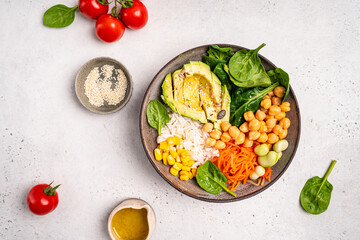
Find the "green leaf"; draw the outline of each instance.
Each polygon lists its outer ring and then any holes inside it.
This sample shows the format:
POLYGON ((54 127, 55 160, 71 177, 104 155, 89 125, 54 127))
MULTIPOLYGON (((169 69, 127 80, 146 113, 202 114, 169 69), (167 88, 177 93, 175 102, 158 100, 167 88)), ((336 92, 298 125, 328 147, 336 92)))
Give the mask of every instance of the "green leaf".
POLYGON ((336 163, 335 159, 331 164, 324 177, 322 178, 317 176, 309 179, 305 184, 300 194, 300 202, 303 208, 309 213, 317 215, 322 213, 326 211, 330 203, 333 187, 330 182, 326 181, 336 163))
POLYGON ((207 50, 208 56, 203 56, 203 62, 210 66, 210 67, 213 71, 214 69, 219 63, 226 64, 227 64, 228 60, 234 55, 234 53, 230 51, 233 49, 229 48, 220 48, 219 46, 215 45, 210 45, 208 51, 207 50))
POLYGON ((285 71, 280 68, 276 68, 275 70, 271 70, 267 72, 267 73, 270 78, 272 83, 276 82, 280 82, 278 83, 285 88, 285 94, 282 100, 283 101, 285 100, 289 93, 289 76, 285 71))
POLYGON ((196 175, 196 179, 199 186, 209 193, 217 195, 218 194, 223 190, 224 190, 236 198, 236 194, 230 190, 226 187, 227 178, 219 169, 215 164, 210 161, 206 161, 205 163, 198 168, 196 175))
POLYGON ((264 68, 258 55, 258 51, 266 45, 264 43, 257 48, 253 50, 248 51, 243 49, 238 51, 230 58, 228 68, 228 73, 231 81, 236 85, 240 87, 248 88, 255 87, 267 87, 271 85, 271 81, 264 68))
POLYGON ((231 92, 233 85, 232 87, 232 82, 230 80, 228 75, 224 70, 224 63, 218 63, 214 69, 213 71, 217 76, 220 80, 222 85, 225 85, 227 88, 229 92, 231 92))
POLYGON ((260 107, 260 103, 264 96, 269 92, 279 85, 279 83, 275 83, 265 89, 255 88, 249 89, 237 88, 233 91, 231 95, 230 116, 230 123, 234 126, 240 126, 245 120, 243 116, 245 112, 251 111, 255 113, 260 107))
POLYGON ((153 100, 148 104, 146 112, 148 122, 150 126, 158 130, 158 133, 160 137, 161 135, 161 129, 168 123, 170 119, 166 108, 157 100, 153 100))
POLYGON ((71 8, 61 4, 59 4, 50 8, 44 13, 43 20, 44 25, 54 28, 62 28, 68 26, 73 23, 75 16, 75 11, 77 10, 78 6, 71 8))

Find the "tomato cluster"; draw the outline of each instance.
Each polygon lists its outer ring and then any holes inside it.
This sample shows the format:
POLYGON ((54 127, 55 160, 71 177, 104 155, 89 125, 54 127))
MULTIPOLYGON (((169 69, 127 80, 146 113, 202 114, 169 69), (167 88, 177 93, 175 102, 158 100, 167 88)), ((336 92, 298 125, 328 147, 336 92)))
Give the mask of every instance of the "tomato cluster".
POLYGON ((138 0, 114 0, 115 4, 111 11, 111 14, 108 14, 109 7, 109 3, 105 0, 79 0, 79 9, 82 14, 86 17, 92 19, 97 19, 95 27, 95 32, 99 39, 105 42, 113 42, 119 40, 123 35, 125 31, 125 26, 129 28, 134 30, 143 28, 146 24, 148 20, 148 14, 146 6, 142 2, 138 0), (122 6, 120 12, 121 13, 117 13, 117 3, 120 3, 122 6))

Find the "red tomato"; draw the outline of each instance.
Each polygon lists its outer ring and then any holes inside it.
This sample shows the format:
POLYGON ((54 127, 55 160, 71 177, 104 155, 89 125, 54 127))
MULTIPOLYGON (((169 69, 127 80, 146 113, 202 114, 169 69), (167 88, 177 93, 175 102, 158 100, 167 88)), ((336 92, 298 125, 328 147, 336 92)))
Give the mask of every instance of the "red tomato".
POLYGON ((146 6, 141 2, 138 0, 134 0, 133 5, 132 7, 126 8, 122 8, 120 12, 121 18, 121 19, 127 27, 134 30, 143 28, 146 24, 148 20, 148 14, 146 6))
POLYGON ((79 0, 79 9, 82 14, 86 17, 92 19, 97 19, 102 15, 107 13, 109 8, 109 6, 100 4, 97 0, 79 0))
POLYGON ((100 17, 96 22, 95 29, 96 34, 100 40, 104 41, 105 42, 113 42, 118 40, 123 36, 125 29, 125 27, 122 22, 118 19, 109 14, 105 14, 100 17))
POLYGON ((51 184, 41 184, 34 186, 29 192, 27 196, 27 203, 29 208, 32 213, 39 215, 44 215, 51 212, 57 207, 58 203, 58 195, 56 191, 56 189, 61 185, 59 185, 55 187, 51 187, 51 184))

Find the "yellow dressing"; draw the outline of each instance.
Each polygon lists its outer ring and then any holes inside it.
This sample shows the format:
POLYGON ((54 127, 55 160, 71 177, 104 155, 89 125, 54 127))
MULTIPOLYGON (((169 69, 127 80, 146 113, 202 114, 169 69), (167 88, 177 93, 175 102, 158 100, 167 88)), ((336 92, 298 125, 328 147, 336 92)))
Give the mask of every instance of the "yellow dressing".
POLYGON ((119 240, 144 240, 148 236, 149 230, 148 222, 147 217, 147 210, 145 209, 124 208, 117 212, 113 217, 111 223, 112 230, 119 240))

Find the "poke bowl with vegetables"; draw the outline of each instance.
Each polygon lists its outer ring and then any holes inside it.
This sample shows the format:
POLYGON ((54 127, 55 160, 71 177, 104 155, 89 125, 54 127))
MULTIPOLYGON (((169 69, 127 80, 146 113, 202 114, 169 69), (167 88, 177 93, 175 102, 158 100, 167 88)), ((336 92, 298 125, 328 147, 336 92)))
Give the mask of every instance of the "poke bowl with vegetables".
POLYGON ((170 184, 183 193, 200 200, 216 202, 226 202, 239 200, 250 197, 268 188, 285 172, 295 154, 300 135, 300 115, 297 101, 289 83, 289 75, 258 53, 265 43, 253 50, 233 45, 217 44, 219 45, 207 45, 191 49, 177 56, 162 68, 154 78, 144 96, 140 119, 140 129, 143 146, 150 161, 158 173, 170 184))

